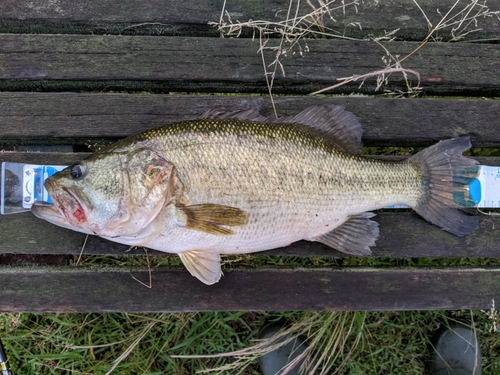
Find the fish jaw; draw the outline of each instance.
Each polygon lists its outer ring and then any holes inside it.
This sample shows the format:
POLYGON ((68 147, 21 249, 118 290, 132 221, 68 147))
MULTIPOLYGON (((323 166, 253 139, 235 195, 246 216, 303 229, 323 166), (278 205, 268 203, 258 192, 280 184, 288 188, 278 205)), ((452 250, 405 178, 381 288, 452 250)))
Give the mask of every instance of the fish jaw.
POLYGON ((53 180, 49 179, 44 184, 54 203, 50 204, 43 202, 36 201, 31 209, 32 213, 37 217, 50 222, 56 225, 69 229, 90 234, 95 232, 86 228, 87 217, 88 213, 83 203, 74 190, 68 187, 56 190, 53 184, 53 180))
POLYGON ((39 218, 47 221, 55 225, 68 229, 88 234, 94 234, 93 232, 83 227, 79 227, 72 224, 68 220, 60 211, 55 204, 48 204, 44 202, 40 202, 36 201, 32 207, 31 211, 35 216, 39 218))

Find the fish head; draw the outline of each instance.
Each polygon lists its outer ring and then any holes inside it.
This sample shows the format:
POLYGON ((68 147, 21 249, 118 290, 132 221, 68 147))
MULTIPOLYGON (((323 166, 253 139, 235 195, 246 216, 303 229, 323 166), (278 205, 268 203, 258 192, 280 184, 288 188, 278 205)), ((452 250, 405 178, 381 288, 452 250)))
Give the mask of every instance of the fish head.
POLYGON ((88 159, 74 164, 53 175, 45 181, 45 186, 52 199, 53 205, 35 201, 31 211, 38 217, 60 226, 81 232, 107 237, 132 236, 139 233, 153 221, 163 207, 171 202, 179 193, 181 184, 176 174, 174 165, 150 149, 137 149, 124 152, 109 152, 97 153, 88 159))

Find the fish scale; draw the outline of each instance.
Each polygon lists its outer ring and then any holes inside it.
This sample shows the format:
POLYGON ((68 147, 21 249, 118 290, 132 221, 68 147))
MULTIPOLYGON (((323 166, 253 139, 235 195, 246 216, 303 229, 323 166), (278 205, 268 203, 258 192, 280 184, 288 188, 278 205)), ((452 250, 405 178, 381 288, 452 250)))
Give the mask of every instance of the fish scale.
POLYGON ((54 206, 34 206, 33 210, 36 215, 57 224, 87 233, 93 233, 117 242, 178 254, 189 271, 206 284, 213 284, 221 278, 220 254, 249 253, 284 246, 299 240, 319 241, 348 254, 368 255, 378 236, 378 224, 369 219, 373 216, 369 211, 400 203, 412 207, 427 220, 456 235, 467 235, 477 227, 477 219, 461 212, 454 199, 458 193, 467 202, 468 194, 467 185, 476 163, 460 154, 471 145, 467 137, 443 141, 406 160, 391 162, 356 155, 361 148, 361 127, 354 116, 339 106, 310 107, 295 116, 268 121, 252 111, 226 113, 219 110, 205 114, 203 119, 182 122, 155 129, 127 138, 60 172, 48 180, 47 189, 54 198, 54 206), (74 217, 83 211, 85 220, 76 223, 74 217), (74 172, 82 170, 84 175, 76 178, 74 172))
MULTIPOLYGON (((175 165, 185 189, 186 196, 191 204, 214 203, 238 208, 249 213, 250 222, 244 227, 235 229, 236 235, 223 238, 202 233, 184 233, 184 229, 174 225, 165 229, 166 237, 170 238, 168 248, 171 252, 180 252, 186 249, 187 242, 193 248, 204 248, 224 253, 242 253, 265 250, 272 246, 282 246, 301 239, 314 238, 344 222, 349 216, 393 204, 415 205, 420 193, 420 176, 412 165, 407 162, 387 162, 344 154, 325 142, 321 135, 299 126, 244 122, 233 120, 212 121, 194 120, 165 127, 144 133, 139 139, 150 143, 149 147, 156 150, 175 165)), ((156 238, 149 246, 155 248, 163 246, 156 238)))

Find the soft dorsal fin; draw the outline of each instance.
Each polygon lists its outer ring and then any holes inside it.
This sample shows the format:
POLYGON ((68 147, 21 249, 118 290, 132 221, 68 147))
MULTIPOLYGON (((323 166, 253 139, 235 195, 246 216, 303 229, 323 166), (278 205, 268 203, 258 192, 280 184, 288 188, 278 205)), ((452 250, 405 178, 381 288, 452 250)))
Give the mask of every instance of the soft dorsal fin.
POLYGON ((362 150, 361 135, 362 137, 362 128, 356 117, 350 112, 345 110, 343 106, 333 105, 324 105, 322 106, 314 106, 307 108, 295 116, 291 116, 283 117, 273 121, 277 123, 297 123, 309 126, 325 133, 334 140, 335 145, 342 151, 352 154, 360 154, 362 150))
POLYGON ((277 123, 295 123, 305 125, 315 129, 325 134, 339 150, 352 154, 359 154, 362 150, 361 135, 362 137, 362 128, 356 117, 350 112, 345 110, 343 106, 332 105, 315 106, 309 107, 298 114, 294 116, 286 116, 275 119, 266 117, 259 114, 258 110, 245 110, 227 111, 220 108, 207 111, 200 117, 206 119, 237 119, 241 121, 247 121, 277 123))

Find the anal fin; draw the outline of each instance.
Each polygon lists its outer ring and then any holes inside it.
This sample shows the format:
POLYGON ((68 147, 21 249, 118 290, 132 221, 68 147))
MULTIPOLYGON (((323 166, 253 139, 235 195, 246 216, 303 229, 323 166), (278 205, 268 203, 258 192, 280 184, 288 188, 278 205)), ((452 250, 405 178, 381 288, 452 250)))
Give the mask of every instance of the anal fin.
POLYGON ((379 235, 378 223, 369 219, 376 215, 370 212, 366 212, 361 214, 349 217, 348 220, 338 227, 327 233, 312 239, 312 241, 317 241, 347 254, 354 255, 370 255, 371 253, 370 247, 375 246, 375 242, 379 235))
POLYGON ((184 224, 187 228, 201 231, 215 235, 228 235, 236 233, 232 230, 222 226, 242 226, 246 224, 248 219, 246 212, 237 208, 222 205, 212 204, 200 204, 198 205, 180 206, 176 207, 185 214, 184 224))
POLYGON ((191 275, 197 278, 205 284, 210 285, 218 282, 222 275, 220 254, 218 253, 200 250, 192 250, 190 251, 185 251, 178 254, 184 265, 191 275))

